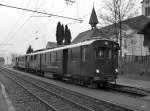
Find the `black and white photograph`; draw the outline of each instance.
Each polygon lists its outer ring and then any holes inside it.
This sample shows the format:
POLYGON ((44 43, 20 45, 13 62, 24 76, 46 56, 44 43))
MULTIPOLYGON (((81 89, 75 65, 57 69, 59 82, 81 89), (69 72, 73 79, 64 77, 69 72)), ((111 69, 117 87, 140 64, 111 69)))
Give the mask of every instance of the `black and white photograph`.
POLYGON ((0 0, 0 111, 150 111, 150 0, 0 0))

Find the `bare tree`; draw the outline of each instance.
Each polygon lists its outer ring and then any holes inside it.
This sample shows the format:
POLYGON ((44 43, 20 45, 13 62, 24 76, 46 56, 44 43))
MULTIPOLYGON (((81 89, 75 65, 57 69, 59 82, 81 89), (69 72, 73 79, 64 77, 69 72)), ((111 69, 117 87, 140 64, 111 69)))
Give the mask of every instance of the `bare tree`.
POLYGON ((11 58, 11 63, 13 64, 14 63, 16 58, 18 55, 17 53, 12 53, 10 54, 11 58))
POLYGON ((137 5, 138 0, 104 0, 104 5, 103 9, 105 10, 100 11, 99 9, 99 15, 100 19, 101 19, 106 23, 104 24, 108 24, 117 23, 121 21, 119 20, 124 20, 128 18, 130 18, 139 14, 139 7, 137 5), (105 12, 107 13, 104 13, 105 12))
POLYGON ((120 47, 121 47, 120 50, 120 68, 122 68, 122 21, 128 18, 134 17, 135 16, 139 14, 139 7, 137 7, 137 4, 138 0, 105 0, 104 3, 104 9, 102 14, 100 10, 99 12, 99 16, 101 20, 102 19, 104 23, 108 25, 109 24, 113 24, 114 28, 111 30, 114 30, 116 35, 116 39, 118 43, 118 39, 119 37, 120 47))

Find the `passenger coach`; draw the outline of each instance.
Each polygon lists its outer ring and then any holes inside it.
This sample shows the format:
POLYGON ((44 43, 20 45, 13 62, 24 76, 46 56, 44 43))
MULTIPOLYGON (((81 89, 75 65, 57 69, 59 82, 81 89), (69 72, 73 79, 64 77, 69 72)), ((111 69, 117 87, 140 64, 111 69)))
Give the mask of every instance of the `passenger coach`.
POLYGON ((92 39, 94 40, 89 40, 75 44, 73 44, 61 47, 50 49, 29 54, 28 54, 24 56, 24 60, 26 68, 26 70, 30 70, 38 72, 40 72, 44 75, 45 74, 50 74, 54 76, 52 77, 59 78, 64 78, 69 80, 73 80, 79 82, 83 84, 94 84, 101 85, 105 83, 111 82, 116 80, 118 71, 118 51, 119 47, 118 43, 115 42, 108 39, 92 39))

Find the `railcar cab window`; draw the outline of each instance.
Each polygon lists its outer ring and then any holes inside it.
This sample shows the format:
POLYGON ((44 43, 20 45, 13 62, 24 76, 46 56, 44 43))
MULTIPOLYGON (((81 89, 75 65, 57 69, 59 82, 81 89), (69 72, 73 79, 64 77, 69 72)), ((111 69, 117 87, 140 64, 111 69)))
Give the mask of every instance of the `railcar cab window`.
POLYGON ((100 47, 96 48, 95 52, 96 50, 96 57, 97 59, 102 58, 106 58, 111 59, 112 53, 110 48, 104 47, 100 47))

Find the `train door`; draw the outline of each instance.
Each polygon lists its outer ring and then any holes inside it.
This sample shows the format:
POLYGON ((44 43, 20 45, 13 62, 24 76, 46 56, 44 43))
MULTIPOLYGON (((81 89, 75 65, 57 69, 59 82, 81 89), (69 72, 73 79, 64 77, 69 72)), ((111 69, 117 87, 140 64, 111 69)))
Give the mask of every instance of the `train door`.
POLYGON ((68 49, 64 49, 63 52, 63 65, 62 63, 63 67, 63 74, 66 74, 67 73, 68 63, 68 49))

